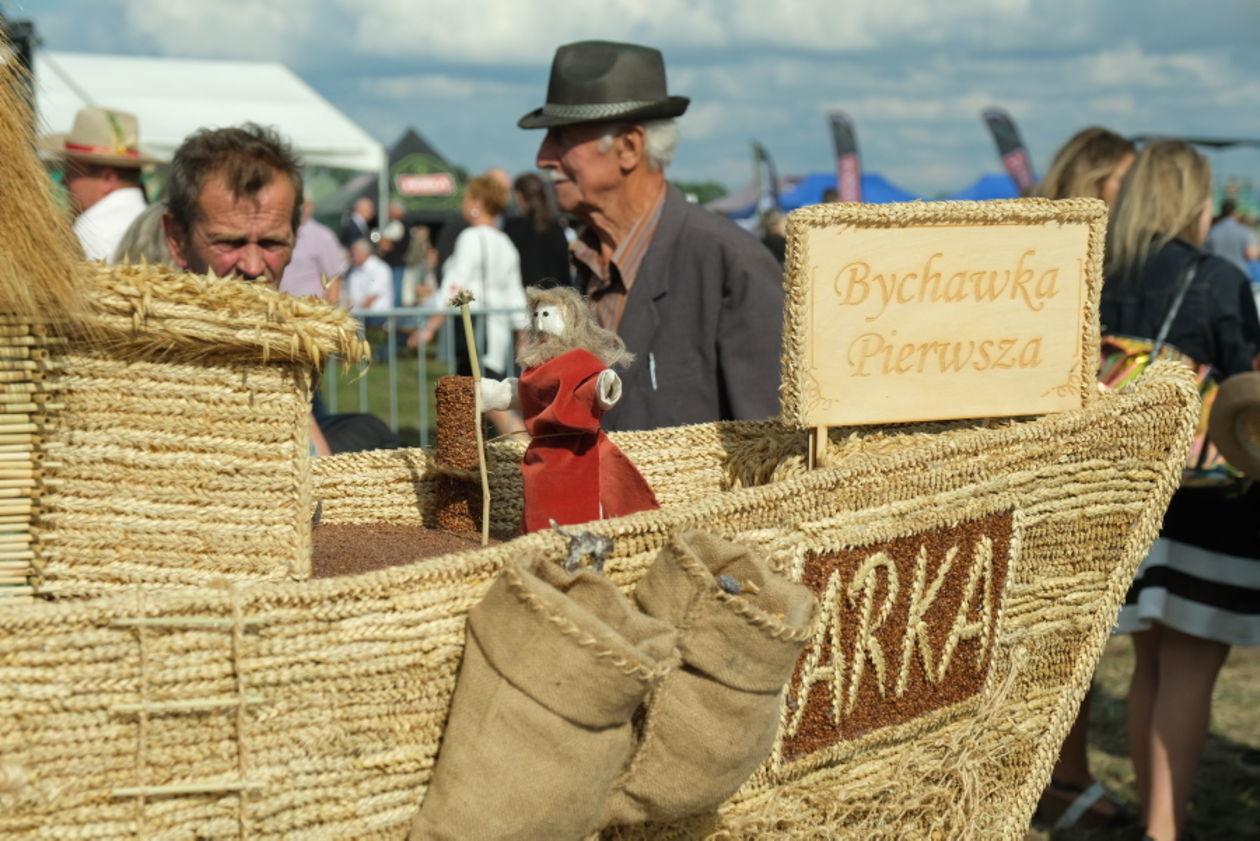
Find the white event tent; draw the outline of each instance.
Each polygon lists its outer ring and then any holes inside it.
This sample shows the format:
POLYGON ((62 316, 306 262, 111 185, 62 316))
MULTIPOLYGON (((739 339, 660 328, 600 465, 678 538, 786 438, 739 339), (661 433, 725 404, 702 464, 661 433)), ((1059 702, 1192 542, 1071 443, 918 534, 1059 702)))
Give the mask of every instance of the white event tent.
POLYGON ((77 110, 86 105, 110 107, 138 115, 141 150, 166 161, 189 134, 202 127, 223 127, 251 121, 277 129, 301 155, 306 164, 376 173, 383 198, 388 187, 386 149, 283 64, 273 62, 202 60, 79 53, 37 50, 34 57, 35 92, 40 134, 69 132, 77 110))

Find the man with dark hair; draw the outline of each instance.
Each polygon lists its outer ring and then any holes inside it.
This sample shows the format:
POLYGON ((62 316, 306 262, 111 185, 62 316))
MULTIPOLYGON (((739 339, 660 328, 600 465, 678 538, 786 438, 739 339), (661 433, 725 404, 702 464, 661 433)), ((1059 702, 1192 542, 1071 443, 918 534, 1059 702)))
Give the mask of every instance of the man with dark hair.
POLYGON ((635 359, 623 375, 625 397, 603 417, 605 430, 644 429, 728 419, 763 419, 777 415, 783 297, 781 269, 757 239, 728 220, 691 203, 664 177, 679 135, 674 120, 686 110, 689 99, 667 94, 664 61, 658 50, 638 45, 588 40, 559 47, 553 60, 546 104, 519 119, 519 127, 546 130, 535 163, 551 176, 560 210, 579 216, 585 226, 571 249, 579 287, 589 298, 598 324, 619 334, 635 359))
POLYGON ((63 160, 63 180, 75 218, 74 231, 87 259, 111 261, 120 241, 130 225, 147 207, 141 179, 141 166, 158 163, 158 159, 142 154, 138 147, 138 119, 130 113, 98 107, 85 107, 77 112, 73 126, 69 133, 41 138, 40 144, 44 151, 63 160))
MULTIPOLYGON (((275 131, 250 123, 237 127, 199 130, 187 138, 174 153, 167 182, 167 210, 162 221, 171 256, 177 266, 194 273, 251 281, 261 279, 276 289, 291 258, 301 214, 299 197, 303 195, 301 163, 289 146, 275 131)), ((319 456, 332 452, 313 416, 311 420, 312 450, 319 456)))
POLYGON ((301 213, 302 178, 300 161, 285 141, 272 130, 250 123, 238 127, 199 130, 184 141, 172 160, 167 185, 167 213, 162 221, 174 263, 194 273, 237 277, 247 280, 262 280, 275 287, 291 257, 301 213))

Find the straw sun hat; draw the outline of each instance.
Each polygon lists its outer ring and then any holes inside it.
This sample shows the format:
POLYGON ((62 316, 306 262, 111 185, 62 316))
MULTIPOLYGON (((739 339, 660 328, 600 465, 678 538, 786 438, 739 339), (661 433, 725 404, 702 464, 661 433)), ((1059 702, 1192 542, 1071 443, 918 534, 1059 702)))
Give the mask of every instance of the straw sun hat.
POLYGON ((81 108, 76 114, 70 133, 44 136, 39 141, 40 150, 45 154, 86 163, 119 167, 136 167, 160 163, 159 159, 142 153, 139 149, 138 119, 134 114, 95 106, 81 108))
POLYGON ((1246 372, 1229 377, 1220 386, 1209 417, 1209 438, 1229 463, 1251 478, 1260 478, 1260 372, 1246 372))

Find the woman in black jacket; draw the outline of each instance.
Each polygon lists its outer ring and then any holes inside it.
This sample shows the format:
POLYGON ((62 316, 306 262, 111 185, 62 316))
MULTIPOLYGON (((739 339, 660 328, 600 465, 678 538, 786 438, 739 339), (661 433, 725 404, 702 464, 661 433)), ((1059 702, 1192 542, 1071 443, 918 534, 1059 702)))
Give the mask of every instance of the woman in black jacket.
MULTIPOLYGON (((1208 725, 1212 688, 1231 645, 1260 645, 1260 542, 1256 534, 1260 494, 1229 495, 1185 485, 1173 495, 1161 535, 1138 572, 1118 621, 1118 631, 1133 634, 1135 665, 1128 700, 1129 744, 1149 838, 1173 841, 1181 830, 1208 725)), ((1212 212, 1210 169, 1204 157, 1184 142, 1164 141, 1150 144, 1139 153, 1122 187, 1109 228, 1100 315, 1104 333, 1156 337, 1187 277, 1193 278, 1170 324, 1166 342, 1200 363, 1211 364, 1221 378, 1252 369, 1260 341, 1260 322, 1247 278, 1233 265, 1200 249, 1212 212)))
POLYGON ((552 211, 545 183, 541 177, 531 172, 517 177, 513 184, 514 197, 523 215, 507 219, 503 229, 516 247, 520 258, 522 281, 526 287, 539 285, 543 280, 551 280, 562 286, 571 286, 571 274, 568 245, 564 232, 552 211))

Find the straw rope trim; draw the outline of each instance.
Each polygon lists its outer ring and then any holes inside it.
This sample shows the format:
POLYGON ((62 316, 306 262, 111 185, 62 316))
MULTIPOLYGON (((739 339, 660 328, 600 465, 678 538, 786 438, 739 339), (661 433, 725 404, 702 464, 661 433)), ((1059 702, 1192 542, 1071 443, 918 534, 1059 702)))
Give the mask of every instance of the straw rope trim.
POLYGON ((659 681, 670 670, 668 665, 649 667, 639 662, 634 662, 609 648, 606 643, 591 635, 563 615, 553 612, 534 594, 526 587, 517 569, 510 565, 503 570, 503 579, 510 592, 531 610, 556 627, 562 635, 570 638, 579 646, 590 650, 593 655, 610 663, 628 677, 632 677, 650 685, 659 681))
MULTIPOLYGON (((1003 828, 1009 837, 1016 838, 1035 809, 1042 790, 1038 782, 1048 779, 1058 756, 1058 750, 1072 725, 1096 667, 1097 657, 1109 638, 1122 601, 1131 584, 1138 565, 1157 536, 1169 501, 1179 486, 1186 453, 1194 438, 1198 412, 1190 423, 1180 423, 1172 444, 1161 459, 1164 469, 1151 478, 1156 489, 1153 502, 1138 511, 1138 518, 1127 532, 1122 551, 1133 563, 1113 565, 1106 586, 1106 603, 1116 606, 1111 616, 1097 610, 1092 614, 1093 626, 1087 637, 1087 643, 1079 649, 1069 683, 1074 688, 1070 703, 1058 706, 1043 739, 1043 748, 1036 756, 1027 781, 1015 798, 1018 808, 1012 809, 1006 817, 1003 828)), ((1151 383, 1161 379, 1173 381, 1184 405, 1196 406, 1197 384, 1193 378, 1185 376, 1186 368, 1178 362, 1160 361, 1152 365, 1133 385, 1140 388, 1140 383, 1151 383)))
POLYGON ((358 322, 345 311, 312 298, 300 298, 281 293, 263 284, 182 273, 161 266, 92 266, 89 270, 90 285, 87 302, 91 315, 83 320, 82 329, 101 338, 88 344, 141 356, 175 352, 192 358, 236 354, 249 358, 321 364, 330 354, 341 354, 348 363, 368 360, 368 344, 358 337, 358 322))
POLYGON ((668 541, 677 554, 679 566, 684 570, 695 586, 694 605, 707 598, 717 602, 758 630, 767 638, 787 643, 806 642, 812 638, 817 614, 817 605, 804 626, 793 628, 781 620, 775 619, 741 595, 732 594, 720 589, 713 574, 691 547, 683 540, 680 532, 675 532, 668 541))
MULTIPOLYGON (((787 248, 785 262, 786 291, 781 369, 780 399, 784 426, 805 427, 806 401, 803 390, 806 329, 810 289, 807 267, 806 231, 815 228, 841 225, 876 228, 919 227, 995 224, 1036 224, 1076 222, 1088 225, 1085 265, 1081 266, 1086 282, 1080 313, 1097 314, 1100 299, 1107 213, 1101 200, 1080 198, 1057 200, 1029 198, 991 201, 890 203, 877 205, 853 203, 809 205, 790 212, 787 218, 787 248)), ((1098 396, 1094 374, 1099 346, 1097 318, 1080 317, 1079 323, 1082 364, 1073 368, 1082 406, 1098 396)))
MULTIPOLYGON (((844 765, 832 765, 831 774, 825 773, 796 787, 786 786, 788 792, 804 789, 819 794, 832 791, 836 804, 849 813, 846 817, 835 816, 829 824, 832 829, 825 837, 836 837, 837 828, 852 830, 843 837, 868 839, 908 837, 913 832, 906 826, 887 821, 888 810, 893 809, 907 816, 916 814, 912 804, 919 800, 948 801, 948 809, 935 815, 926 809, 923 816, 940 835, 930 834, 923 837, 979 837, 987 837, 978 822, 984 819, 984 810, 979 807, 985 788, 979 769, 998 758, 983 741, 973 737, 976 732, 1000 732, 1027 652, 1015 651, 1000 680, 984 695, 970 699, 968 714, 974 719, 971 727, 937 730, 937 737, 913 752, 891 742, 884 750, 898 754, 897 773, 885 778, 882 785, 844 785, 836 778, 844 775, 844 765)), ((724 836, 720 831, 711 838, 736 837, 773 839, 811 837, 810 819, 802 814, 797 833, 758 832, 754 827, 766 824, 765 813, 752 808, 755 798, 732 806, 725 821, 734 830, 747 821, 748 834, 724 836)), ((792 811, 774 813, 792 822, 792 811)), ((777 789, 770 789, 764 796, 774 797, 777 789)), ((928 733, 925 725, 916 736, 928 733)), ((949 711, 959 713, 958 706, 949 711)))

